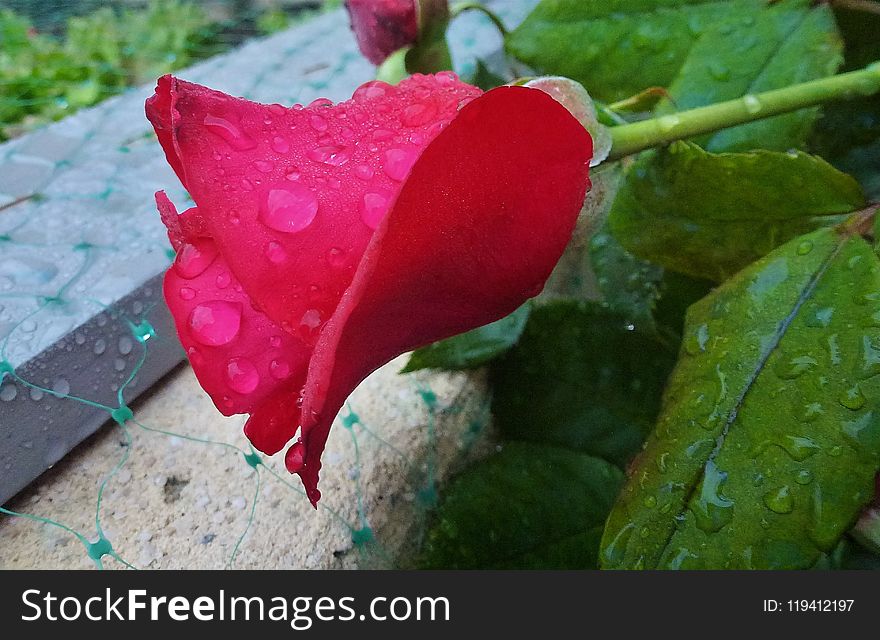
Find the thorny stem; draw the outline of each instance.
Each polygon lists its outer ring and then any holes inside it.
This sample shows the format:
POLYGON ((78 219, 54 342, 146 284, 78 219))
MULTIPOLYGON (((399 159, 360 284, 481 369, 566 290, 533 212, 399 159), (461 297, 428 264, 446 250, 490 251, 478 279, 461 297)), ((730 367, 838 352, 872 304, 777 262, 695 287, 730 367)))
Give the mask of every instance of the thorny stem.
POLYGON ((612 147, 608 160, 615 160, 649 148, 665 145, 674 141, 704 134, 831 101, 851 99, 880 92, 880 62, 875 62, 864 69, 841 74, 780 89, 756 94, 748 94, 740 98, 611 128, 612 147))

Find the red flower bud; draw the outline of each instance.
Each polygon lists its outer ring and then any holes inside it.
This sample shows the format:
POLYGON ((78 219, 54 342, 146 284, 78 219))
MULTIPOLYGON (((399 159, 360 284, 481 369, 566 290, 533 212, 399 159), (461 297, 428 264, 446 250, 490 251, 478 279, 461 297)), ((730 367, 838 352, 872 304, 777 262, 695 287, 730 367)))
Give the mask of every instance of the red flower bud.
POLYGON ((391 53, 405 46, 412 45, 418 37, 418 26, 415 0, 346 0, 345 5, 351 19, 351 26, 363 55, 374 64, 381 64, 391 53))
POLYGON ((484 94, 447 72, 433 76, 414 76, 394 86, 373 82, 361 86, 350 100, 334 106, 321 99, 304 108, 257 104, 167 76, 161 78, 145 109, 170 163, 197 205, 179 215, 163 192, 156 195, 159 211, 178 256, 165 276, 164 293, 195 374, 222 414, 250 413, 244 430, 256 448, 273 455, 300 432, 285 460, 290 471, 300 474, 311 502, 317 503, 320 457, 332 422, 349 393, 371 372, 403 352, 502 318, 540 290, 568 241, 587 188, 591 141, 583 127, 559 104, 539 90, 506 86, 484 94))

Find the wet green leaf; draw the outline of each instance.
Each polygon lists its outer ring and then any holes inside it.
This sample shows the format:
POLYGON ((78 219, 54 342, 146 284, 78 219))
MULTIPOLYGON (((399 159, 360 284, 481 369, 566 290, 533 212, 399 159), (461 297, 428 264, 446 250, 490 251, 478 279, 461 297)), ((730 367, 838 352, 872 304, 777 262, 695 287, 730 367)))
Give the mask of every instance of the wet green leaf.
POLYGON ((821 229, 785 244, 740 273, 689 309, 681 356, 668 384, 660 417, 609 518, 603 538, 601 561, 606 568, 807 568, 833 549, 872 497, 874 479, 880 460, 880 262, 863 238, 835 229, 821 229))
POLYGON ((629 318, 633 323, 650 329, 654 327, 653 312, 659 298, 664 271, 662 267, 636 257, 625 249, 615 237, 605 227, 593 236, 590 245, 591 262, 603 300, 611 310, 629 318))
POLYGON ((754 15, 765 6, 765 0, 544 0, 507 38, 506 46, 509 52, 541 73, 566 76, 581 82, 595 99, 608 102, 620 101, 651 86, 667 86, 673 81, 697 38, 711 25, 724 17, 754 15))
POLYGON ((478 464, 455 479, 446 491, 418 562, 422 568, 531 568, 586 569, 595 568, 599 540, 604 521, 622 482, 622 471, 603 460, 557 447, 524 443, 507 443, 501 452, 478 464))
MULTIPOLYGON (((837 167, 857 178, 871 199, 880 199, 880 95, 869 97, 829 103, 823 107, 823 117, 818 123, 810 143, 813 150, 827 159, 837 167)), ((880 15, 837 6, 835 12, 845 43, 845 70, 859 69, 880 59, 880 15)))
POLYGON ((800 152, 781 153, 768 151, 722 154, 709 153, 690 143, 675 143, 665 150, 645 154, 631 167, 614 203, 608 222, 609 228, 623 246, 637 256, 683 273, 720 282, 785 241, 821 226, 839 222, 839 215, 862 208, 865 203, 858 183, 820 158, 800 152))
POLYGON ((484 365, 505 352, 515 344, 522 333, 529 315, 531 305, 527 303, 511 314, 493 323, 427 346, 414 351, 407 364, 400 372, 405 373, 427 368, 454 370, 470 369, 484 365))
POLYGON ((638 449, 656 417, 667 376, 674 363, 675 353, 653 334, 634 327, 626 317, 608 311, 596 303, 560 301, 534 310, 518 345, 492 367, 493 413, 502 436, 506 438, 559 445, 601 457, 623 466, 638 449))
MULTIPOLYGON (((694 43, 669 89, 673 100, 660 104, 659 114, 693 108, 804 82, 834 74, 843 61, 842 44, 831 9, 825 4, 817 4, 809 0, 783 0, 762 11, 728 16, 709 26, 694 43)), ((819 108, 812 108, 731 128, 695 140, 710 151, 744 151, 756 148, 784 151, 805 146, 806 139, 819 115, 819 108)), ((755 111, 761 108, 760 102, 754 101, 755 111)))

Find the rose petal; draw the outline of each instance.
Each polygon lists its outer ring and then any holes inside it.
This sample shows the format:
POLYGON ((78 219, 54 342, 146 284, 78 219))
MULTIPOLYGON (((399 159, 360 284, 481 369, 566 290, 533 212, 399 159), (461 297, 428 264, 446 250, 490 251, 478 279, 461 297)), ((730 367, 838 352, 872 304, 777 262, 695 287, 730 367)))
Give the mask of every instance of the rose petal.
MULTIPOLYGON (((198 217, 197 210, 192 209, 172 222, 169 216, 176 213, 173 206, 161 191, 156 197, 164 219, 179 239, 177 258, 163 280, 165 300, 175 320, 179 337, 201 386, 208 392, 218 409, 225 415, 255 411, 270 395, 281 393, 295 396, 301 388, 311 350, 295 337, 285 332, 262 312, 254 308, 251 300, 234 276, 211 238, 183 234, 188 226, 186 219, 198 217)), ((254 442, 258 449, 265 451, 269 446, 254 442)))
MULTIPOLYGON (((157 91, 172 95, 153 101, 153 108, 172 105, 172 143, 163 145, 172 162, 182 166, 184 184, 199 207, 208 212, 206 228, 246 291, 275 322, 307 342, 314 343, 321 327, 334 311, 377 224, 392 203, 411 166, 426 145, 456 113, 461 104, 479 94, 479 90, 458 81, 452 73, 413 77, 395 87, 374 81, 358 89, 352 100, 329 107, 325 101, 300 110, 253 103, 175 79, 160 81, 157 91)), ((148 108, 148 116, 159 129, 169 118, 148 108)))
POLYGON ((353 282, 320 337, 311 360, 304 394, 301 437, 306 450, 304 465, 297 470, 313 504, 321 497, 317 487, 320 458, 333 419, 350 392, 372 371, 402 352, 502 318, 540 291, 569 240, 587 189, 591 142, 588 132, 560 105, 544 92, 520 87, 505 87, 493 90, 467 105, 417 160, 393 208, 368 247, 353 282))

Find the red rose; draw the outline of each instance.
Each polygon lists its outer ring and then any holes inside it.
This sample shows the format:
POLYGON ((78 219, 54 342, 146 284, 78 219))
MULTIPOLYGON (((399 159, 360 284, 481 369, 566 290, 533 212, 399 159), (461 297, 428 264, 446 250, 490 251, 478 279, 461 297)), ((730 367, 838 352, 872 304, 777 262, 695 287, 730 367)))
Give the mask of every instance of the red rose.
POLYGON ((374 64, 379 65, 391 54, 400 48, 414 44, 419 34, 416 0, 346 0, 345 5, 350 17, 351 26, 363 55, 374 64))
POLYGON ((311 502, 317 503, 320 458, 332 421, 350 392, 371 372, 403 352, 502 318, 539 292, 568 241, 589 183, 590 137, 568 111, 543 92, 523 87, 502 87, 484 94, 448 73, 413 77, 395 86, 374 82, 360 86, 351 100, 335 105, 320 99, 305 107, 255 104, 165 75, 145 108, 169 161, 197 205, 179 215, 162 191, 156 195, 159 209, 178 257, 165 276, 164 294, 196 376, 222 414, 250 413, 244 430, 256 448, 270 455, 277 452, 301 430, 285 459, 289 471, 300 474, 311 502))

